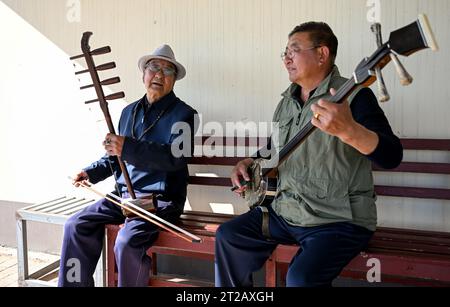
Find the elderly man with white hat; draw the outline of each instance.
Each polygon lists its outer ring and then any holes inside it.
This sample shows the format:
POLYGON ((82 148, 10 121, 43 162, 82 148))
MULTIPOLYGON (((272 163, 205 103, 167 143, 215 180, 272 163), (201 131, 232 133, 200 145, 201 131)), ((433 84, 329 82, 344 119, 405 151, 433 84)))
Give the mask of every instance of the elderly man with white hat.
MULTIPOLYGON (((139 199, 151 195, 157 195, 156 214, 171 222, 177 219, 183 211, 187 190, 188 173, 187 162, 193 151, 194 121, 197 112, 177 97, 173 91, 175 82, 185 77, 186 73, 185 68, 177 61, 170 46, 164 45, 155 50, 151 55, 143 56, 137 64, 143 73, 143 82, 147 93, 140 99, 124 108, 120 118, 118 135, 107 134, 103 143, 106 151, 106 155, 83 170, 75 176, 74 185, 79 186, 81 181, 87 180, 95 184, 115 174, 117 178, 117 193, 124 198, 129 197, 124 179, 118 166, 117 155, 125 161, 134 190, 139 199), (190 147, 188 155, 173 154, 171 146, 175 141, 178 145, 181 137, 181 144, 189 143, 190 147), (192 129, 183 135, 186 130, 172 129, 179 122, 187 124, 192 129)), ((148 286, 151 264, 151 260, 145 252, 154 242, 158 235, 158 227, 140 218, 126 218, 120 208, 105 199, 102 199, 72 217, 65 224, 58 286, 76 287, 93 285, 93 274, 102 249, 105 224, 125 224, 119 232, 115 245, 115 254, 118 271, 118 286, 148 286), (78 275, 74 269, 74 262, 79 264, 78 275)))

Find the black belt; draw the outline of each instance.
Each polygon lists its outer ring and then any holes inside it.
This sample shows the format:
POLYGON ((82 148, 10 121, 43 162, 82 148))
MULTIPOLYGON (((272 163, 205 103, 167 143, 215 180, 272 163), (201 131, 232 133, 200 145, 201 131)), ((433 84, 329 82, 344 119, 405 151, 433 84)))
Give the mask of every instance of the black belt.
POLYGON ((272 240, 271 237, 269 227, 269 222, 270 218, 268 208, 265 206, 260 206, 256 207, 259 208, 261 210, 262 214, 262 233, 265 238, 270 241, 272 240))

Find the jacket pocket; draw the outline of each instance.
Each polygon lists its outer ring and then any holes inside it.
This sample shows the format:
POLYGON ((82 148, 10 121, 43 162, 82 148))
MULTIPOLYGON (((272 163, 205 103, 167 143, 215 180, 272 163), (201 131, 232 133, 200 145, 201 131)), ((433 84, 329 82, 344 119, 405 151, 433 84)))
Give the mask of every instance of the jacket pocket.
POLYGON ((280 151, 285 144, 289 141, 289 136, 290 130, 293 120, 292 116, 291 118, 281 119, 278 124, 278 133, 275 132, 272 136, 272 139, 277 150, 280 151))
POLYGON ((318 216, 325 218, 352 220, 352 212, 350 203, 350 199, 348 191, 348 185, 345 183, 324 179, 307 179, 299 182, 299 195, 307 204, 314 213, 318 216))

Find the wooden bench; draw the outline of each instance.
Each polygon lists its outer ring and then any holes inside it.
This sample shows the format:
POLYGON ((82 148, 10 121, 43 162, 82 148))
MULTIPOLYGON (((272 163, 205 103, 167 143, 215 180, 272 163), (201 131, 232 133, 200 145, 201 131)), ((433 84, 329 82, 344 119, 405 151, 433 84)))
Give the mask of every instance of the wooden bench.
MULTIPOLYGON (((397 228, 379 227, 369 245, 368 249, 356 257, 342 272, 340 276, 366 280, 369 269, 368 260, 374 258, 379 260, 382 277, 382 282, 386 282, 415 285, 450 286, 450 233, 397 228)), ((157 273, 157 255, 172 255, 214 261, 214 254, 215 228, 232 217, 234 215, 189 211, 185 211, 180 220, 179 225, 199 236, 205 241, 201 244, 191 244, 163 230, 154 246, 147 252, 153 259, 153 273, 150 282, 150 286, 173 286, 212 285, 212 283, 204 283, 196 284, 190 280, 180 279, 173 279, 157 273)), ((398 197, 405 198, 406 203, 409 199, 433 199, 450 201, 450 188, 438 188, 385 185, 376 185, 375 189, 379 196, 398 197)), ((265 264, 265 278, 266 286, 282 286, 288 265, 299 246, 279 245, 265 264)), ((393 170, 384 170, 374 166, 373 170, 382 174, 399 173, 443 175, 450 175, 450 158, 446 156, 444 163, 417 162, 404 162, 397 168, 393 170)), ((447 155, 450 151, 450 140, 412 139, 403 139, 402 143, 405 150, 413 150, 419 153, 423 151, 437 151, 447 155)), ((119 228, 115 225, 107 225, 107 234, 108 286, 116 285, 117 276, 114 258, 113 246, 119 228)), ((230 185, 230 178, 222 177, 214 178, 198 176, 190 176, 190 185, 223 187, 229 191, 230 185)), ((232 166, 243 158, 217 158, 197 157, 192 160, 191 165, 232 166)), ((245 146, 249 146, 250 140, 245 138, 245 146)), ((222 144, 228 144, 229 139, 224 139, 222 144)))

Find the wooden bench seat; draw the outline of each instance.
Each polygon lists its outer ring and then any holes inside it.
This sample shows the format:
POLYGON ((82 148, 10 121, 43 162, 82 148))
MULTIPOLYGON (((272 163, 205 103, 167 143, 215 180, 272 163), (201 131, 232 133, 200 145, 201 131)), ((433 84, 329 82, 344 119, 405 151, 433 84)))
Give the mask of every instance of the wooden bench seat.
MULTIPOLYGON (((387 282, 415 285, 450 286, 450 233, 409 229, 379 227, 366 250, 355 258, 343 271, 341 276, 357 279, 366 280, 369 269, 368 259, 378 259, 381 265, 382 281, 387 282)), ((214 261, 214 253, 215 229, 222 223, 235 216, 231 215, 190 211, 186 211, 181 217, 179 225, 189 231, 199 236, 205 241, 201 244, 193 244, 185 241, 163 230, 158 239, 148 253, 153 259, 153 276, 150 282, 151 286, 174 286, 203 285, 192 281, 184 282, 170 282, 158 275, 156 268, 158 254, 172 255, 214 261)), ((266 286, 284 286, 284 278, 288 264, 297 251, 299 246, 279 245, 265 264, 266 286)), ((440 188, 375 185, 376 193, 381 196, 427 199, 450 200, 450 188, 440 188)), ((374 166, 373 170, 377 172, 406 173, 450 175, 450 163, 404 162, 395 170, 384 170, 374 166)), ((450 151, 450 140, 405 139, 401 142, 406 150, 450 151)), ((108 284, 112 286, 116 285, 116 279, 113 249, 114 242, 119 226, 107 225, 108 241, 108 284)), ((192 159, 191 165, 233 166, 243 158, 216 158, 199 157, 192 159)), ((215 186, 230 189, 230 179, 221 177, 215 178, 191 176, 190 185, 215 186)), ((250 142, 246 138, 245 143, 247 147, 250 142)), ((227 144, 225 138, 222 144, 227 144)))
MULTIPOLYGON (((166 231, 162 231, 159 236, 153 247, 148 250, 148 254, 152 257, 152 277, 150 281, 150 286, 204 286, 209 284, 204 281, 191 281, 187 282, 182 279, 184 281, 170 281, 173 277, 164 276, 161 278, 157 271, 157 255, 170 255, 213 261, 214 257, 215 230, 223 223, 236 216, 226 214, 208 213, 204 212, 186 211, 181 217, 177 225, 190 232, 200 237, 204 241, 200 244, 190 243, 166 231)), ((108 244, 108 271, 113 274, 108 274, 108 285, 112 286, 116 285, 117 277, 113 247, 119 229, 118 225, 106 225, 108 244)), ((213 284, 208 285, 213 287, 213 284)))
MULTIPOLYGON (((366 250, 351 261, 340 275, 344 277, 348 277, 367 281, 368 260, 374 258, 380 260, 383 282, 398 283, 407 285, 424 286, 450 286, 450 234, 426 231, 417 231, 401 229, 379 227, 366 250)), ((271 258, 272 273, 279 270, 281 275, 285 275, 288 264, 297 251, 298 246, 292 246, 280 245, 271 258)), ((266 278, 267 286, 275 286, 276 282, 274 273, 266 278)))

